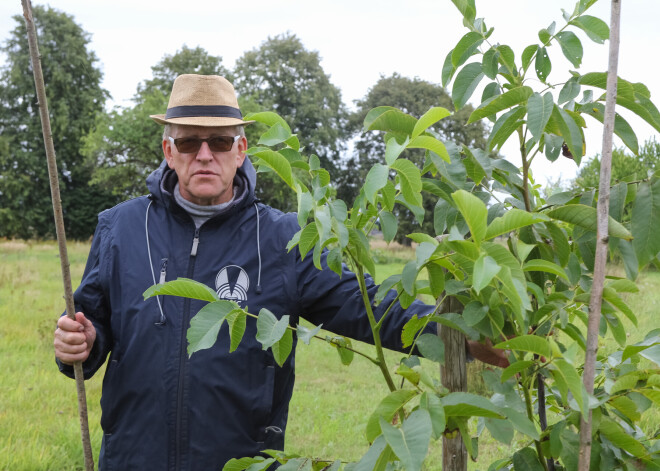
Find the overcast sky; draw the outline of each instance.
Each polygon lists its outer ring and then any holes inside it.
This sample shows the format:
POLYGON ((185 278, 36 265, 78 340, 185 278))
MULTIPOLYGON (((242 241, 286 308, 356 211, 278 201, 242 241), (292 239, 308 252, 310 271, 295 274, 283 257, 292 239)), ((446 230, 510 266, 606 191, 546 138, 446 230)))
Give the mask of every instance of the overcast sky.
MULTIPOLYGON (((252 0, 248 2, 207 0, 176 2, 168 0, 54 0, 48 3, 34 0, 34 4, 48 5, 72 15, 85 31, 91 34, 90 48, 95 51, 104 74, 103 86, 112 94, 113 104, 127 105, 139 82, 151 77, 151 67, 160 61, 165 54, 173 54, 185 44, 192 47, 200 46, 213 55, 221 56, 226 67, 231 68, 238 57, 259 45, 270 36, 291 32, 299 37, 307 49, 319 52, 324 70, 341 90, 344 101, 351 108, 354 100, 362 98, 382 75, 400 74, 439 83, 444 57, 467 30, 462 25, 462 18, 450 0, 315 0, 252 0)), ((619 75, 628 80, 645 83, 651 91, 653 102, 660 104, 660 61, 658 57, 660 5, 659 0, 623 0, 619 75)), ((477 16, 486 18, 487 27, 496 27, 491 41, 511 45, 516 53, 517 63, 524 46, 538 42, 537 32, 554 21, 562 25, 561 8, 572 11, 575 1, 519 0, 476 0, 477 16)), ((607 70, 608 43, 599 46, 578 31, 585 49, 581 73, 607 70)), ((540 157, 533 167, 538 179, 574 178, 576 165, 566 159, 550 167, 540 157)), ((0 42, 4 42, 16 25, 13 15, 22 14, 21 0, 1 0, 0 5, 0 42)), ((600 152, 602 127, 589 118, 587 122, 587 157, 600 152)), ((566 77, 561 74, 571 68, 556 45, 549 52, 554 68, 549 80, 561 83, 566 77)), ((629 118, 641 142, 659 133, 642 121, 629 118)), ((588 13, 609 22, 610 1, 600 0, 588 13)), ((512 151, 505 147, 504 152, 515 164, 520 165, 512 151)), ((0 65, 7 58, 0 56, 0 65)))

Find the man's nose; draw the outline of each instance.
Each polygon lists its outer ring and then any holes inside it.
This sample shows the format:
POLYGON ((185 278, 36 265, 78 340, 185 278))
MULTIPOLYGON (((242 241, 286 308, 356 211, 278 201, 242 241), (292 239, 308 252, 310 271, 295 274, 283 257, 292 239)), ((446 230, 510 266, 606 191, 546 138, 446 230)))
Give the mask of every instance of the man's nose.
POLYGON ((197 154, 196 158, 199 159, 204 160, 208 160, 213 159, 213 155, 207 142, 203 141, 197 154))

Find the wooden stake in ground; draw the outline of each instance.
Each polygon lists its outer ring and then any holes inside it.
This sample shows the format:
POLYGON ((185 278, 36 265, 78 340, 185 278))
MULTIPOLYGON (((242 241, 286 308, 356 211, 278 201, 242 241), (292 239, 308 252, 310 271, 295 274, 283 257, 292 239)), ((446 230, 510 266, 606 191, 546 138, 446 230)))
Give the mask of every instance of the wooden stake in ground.
MULTIPOLYGON (((597 207, 597 244, 595 254, 594 274, 589 309, 589 314, 583 382, 588 393, 593 395, 596 357, 598 346, 598 340, 608 244, 608 223, 612 152, 612 142, 615 118, 615 106, 617 91, 617 78, 620 24, 621 0, 612 0, 611 7, 609 60, 607 80, 606 102, 604 116, 604 126, 602 146, 598 202, 597 207)), ((578 471, 589 471, 590 464, 592 437, 592 414, 590 410, 587 418, 581 417, 579 460, 578 471)))
MULTIPOLYGON (((23 11, 27 29, 27 33, 42 126, 42 130, 47 157, 50 186, 59 251, 67 314, 70 318, 75 319, 75 310, 66 242, 55 152, 53 142, 43 75, 38 47, 36 31, 34 24, 30 0, 22 0, 23 11)), ((74 365, 74 370, 77 392, 81 431, 86 471, 94 471, 94 464, 89 433, 87 407, 82 363, 77 361, 74 365)))

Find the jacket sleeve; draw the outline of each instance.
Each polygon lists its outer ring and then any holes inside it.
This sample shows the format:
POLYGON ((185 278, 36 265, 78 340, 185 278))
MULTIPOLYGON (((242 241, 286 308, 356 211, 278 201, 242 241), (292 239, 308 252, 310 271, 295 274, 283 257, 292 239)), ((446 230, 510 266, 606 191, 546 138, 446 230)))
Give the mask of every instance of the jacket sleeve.
MULTIPOLYGON (((93 324, 96 330, 96 338, 88 358, 83 364, 83 370, 85 379, 92 377, 105 361, 108 353, 112 347, 112 337, 110 325, 110 309, 107 302, 107 297, 101 281, 102 275, 105 265, 103 258, 106 252, 102 249, 105 245, 105 225, 100 217, 99 222, 94 235, 92 244, 80 286, 76 290, 74 294, 74 301, 76 310, 82 312, 93 324)), ((62 373, 72 378, 74 374, 73 367, 65 364, 56 359, 59 368, 62 373)))
MULTIPOLYGON (((314 266, 311 253, 301 261, 299 254, 296 250, 297 264, 298 288, 301 301, 301 315, 316 325, 323 324, 323 328, 343 336, 373 344, 373 338, 357 277, 344 266, 341 277, 327 267, 325 252, 321 258, 322 271, 314 266)), ((403 325, 416 314, 420 318, 434 311, 434 307, 415 300, 406 310, 397 301, 387 314, 380 333, 383 347, 404 352, 401 336, 403 325)), ((373 301, 378 288, 371 277, 367 275, 365 281, 376 321, 380 320, 391 303, 396 297, 396 292, 392 289, 378 305, 374 306, 373 301)))

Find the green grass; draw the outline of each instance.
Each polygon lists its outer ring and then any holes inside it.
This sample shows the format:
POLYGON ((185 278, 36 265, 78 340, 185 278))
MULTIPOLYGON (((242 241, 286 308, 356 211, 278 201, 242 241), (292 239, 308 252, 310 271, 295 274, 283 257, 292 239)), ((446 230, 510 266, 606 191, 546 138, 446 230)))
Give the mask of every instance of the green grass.
MULTIPOLYGON (((0 470, 45 470, 58 471, 83 469, 83 465, 74 382, 59 373, 53 359, 52 334, 57 319, 64 306, 57 248, 53 243, 26 244, 0 241, 0 395, 0 470)), ((301 345, 296 354, 297 379, 291 407, 286 447, 288 451, 320 458, 356 459, 364 453, 368 446, 364 437, 364 429, 368 416, 387 389, 377 370, 365 359, 358 356, 348 368, 342 365, 335 350, 324 342, 312 342, 311 346, 301 345)), ((638 327, 626 324, 631 343, 642 339, 647 332, 660 326, 656 316, 660 303, 660 272, 643 273, 639 280, 640 294, 628 296, 628 302, 639 319, 638 327)), ((101 372, 86 383, 90 425, 94 454, 98 454, 101 439, 99 402, 102 376, 101 372)), ((495 441, 484 431, 479 442, 479 463, 470 463, 470 469, 486 469, 490 462, 499 457, 510 456, 516 445, 506 446, 495 441)), ((391 257, 383 255, 375 279, 381 280, 401 269, 405 261, 414 257, 410 249, 396 248, 391 257)), ((80 280, 89 244, 71 243, 68 248, 74 285, 80 280)), ((479 376, 484 367, 474 362, 468 372, 470 390, 482 393, 484 388, 479 376)), ((441 470, 441 443, 432 446, 427 463, 427 470, 441 470)), ((660 421, 660 411, 650 410, 643 416, 642 427, 647 431, 655 428, 660 421)), ((402 354, 388 352, 389 365, 395 365, 402 354)), ((601 351, 613 350, 615 341, 607 339, 601 351)), ((437 377, 437 366, 426 362, 425 366, 437 377)), ((370 351, 369 345, 358 345, 359 350, 370 351)))

